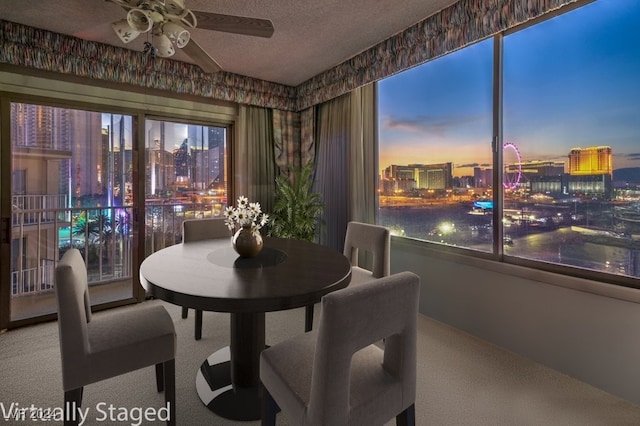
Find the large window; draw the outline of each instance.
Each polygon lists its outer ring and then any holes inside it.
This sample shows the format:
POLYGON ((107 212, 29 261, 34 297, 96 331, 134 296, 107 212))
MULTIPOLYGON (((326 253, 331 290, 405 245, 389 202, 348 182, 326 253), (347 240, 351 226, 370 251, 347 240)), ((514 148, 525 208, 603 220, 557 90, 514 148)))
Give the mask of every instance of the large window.
POLYGON ((164 121, 146 120, 146 148, 145 153, 146 165, 145 176, 146 212, 145 251, 147 255, 165 247, 182 241, 182 223, 185 219, 221 217, 227 204, 227 128, 223 127, 197 125, 164 121))
POLYGON ((382 169, 379 192, 379 223, 391 228, 394 234, 482 250, 491 250, 492 228, 491 204, 493 188, 492 175, 492 42, 487 40, 385 80, 379 84, 379 164, 382 169))
POLYGON ((600 0, 502 36, 503 51, 491 52, 492 40, 486 40, 379 82, 380 204, 379 222, 407 236, 447 245, 492 252, 496 238, 500 238, 497 255, 504 253, 504 259, 522 262, 580 275, 605 274, 614 282, 637 286, 640 275, 640 50, 636 30, 640 25, 640 3, 609 0, 600 0), (438 173, 435 169, 440 168, 451 179, 436 189, 428 179, 424 185, 420 174, 438 173), (503 68, 491 74, 492 56, 502 54, 503 68), (492 103, 489 92, 500 85, 504 96, 492 103), (501 155, 491 156, 492 138, 501 155), (496 117, 502 128, 492 128, 492 115, 496 117), (501 223, 492 223, 494 207, 501 223))

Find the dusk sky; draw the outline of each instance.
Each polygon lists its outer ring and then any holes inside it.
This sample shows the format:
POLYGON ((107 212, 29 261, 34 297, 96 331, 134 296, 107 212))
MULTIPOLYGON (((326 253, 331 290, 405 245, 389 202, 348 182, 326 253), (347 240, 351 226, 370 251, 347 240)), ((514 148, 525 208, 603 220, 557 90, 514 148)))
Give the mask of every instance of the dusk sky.
MULTIPOLYGON (((516 144, 524 160, 565 160, 571 148, 604 145, 611 146, 614 154, 614 169, 625 167, 640 167, 640 48, 637 30, 640 26, 640 3, 636 0, 599 0, 582 8, 504 37, 504 141, 516 144)), ((391 164, 432 163, 453 162, 455 176, 472 174, 472 165, 491 167, 493 40, 489 39, 379 82, 380 169, 384 169, 391 164)), ((515 161, 515 154, 509 149, 505 153, 505 162, 515 161)))

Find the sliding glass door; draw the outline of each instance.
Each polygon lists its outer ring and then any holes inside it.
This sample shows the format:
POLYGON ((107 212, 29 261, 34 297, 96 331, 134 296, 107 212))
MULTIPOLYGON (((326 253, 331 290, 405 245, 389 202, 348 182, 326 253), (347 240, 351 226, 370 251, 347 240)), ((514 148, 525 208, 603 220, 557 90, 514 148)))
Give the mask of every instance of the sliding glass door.
MULTIPOLYGON (((133 172, 134 120, 132 116, 22 103, 10 103, 11 177, 10 270, 10 321, 14 322, 54 313, 56 309, 53 284, 55 264, 69 248, 79 248, 87 264, 91 298, 93 305, 133 298, 132 266, 135 254, 133 248, 133 172)), ((9 163, 4 159, 3 166, 9 163)))

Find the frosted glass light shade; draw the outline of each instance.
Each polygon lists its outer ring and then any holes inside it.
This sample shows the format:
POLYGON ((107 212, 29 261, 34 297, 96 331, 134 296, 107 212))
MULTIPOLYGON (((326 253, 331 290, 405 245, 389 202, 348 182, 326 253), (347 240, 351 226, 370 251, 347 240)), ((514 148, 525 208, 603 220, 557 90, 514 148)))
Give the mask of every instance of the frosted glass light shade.
POLYGON ((114 31, 123 43, 128 43, 134 39, 139 36, 140 32, 133 29, 131 27, 126 19, 122 19, 111 24, 114 31))
POLYGON ((190 33, 186 30, 180 26, 172 22, 168 22, 163 25, 162 32, 167 36, 168 36, 171 41, 173 41, 178 48, 184 48, 190 40, 190 33))
POLYGON ((156 55, 159 57, 170 57, 174 55, 175 51, 174 47, 169 37, 164 34, 154 37, 154 42, 153 44, 156 50, 156 55))
POLYGON ((131 9, 127 14, 127 21, 131 28, 137 31, 142 32, 146 32, 151 30, 154 22, 152 17, 151 12, 145 10, 139 9, 131 9))

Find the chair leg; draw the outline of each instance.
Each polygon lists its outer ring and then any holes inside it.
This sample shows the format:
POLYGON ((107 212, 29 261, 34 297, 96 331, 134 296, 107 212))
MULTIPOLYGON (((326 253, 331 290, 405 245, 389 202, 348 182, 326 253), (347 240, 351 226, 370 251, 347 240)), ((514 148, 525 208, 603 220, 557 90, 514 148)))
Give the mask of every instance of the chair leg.
POLYGON ((305 332, 308 332, 312 330, 313 324, 314 309, 314 305, 313 304, 311 305, 307 305, 305 309, 305 332))
POLYGON ((64 426, 75 426, 79 424, 78 410, 81 406, 82 399, 83 393, 83 386, 69 391, 65 391, 64 396, 64 412, 70 414, 69 418, 65 413, 64 420, 64 426))
POLYGON ((176 397, 175 374, 175 359, 172 359, 163 363, 164 375, 165 405, 169 411, 169 416, 167 421, 167 425, 174 426, 176 425, 176 397))
POLYGON ((415 404, 412 404, 406 409, 398 415, 396 417, 396 426, 415 426, 415 404))
POLYGON ((155 365, 156 378, 157 390, 158 392, 162 392, 164 389, 164 370, 163 363, 159 363, 155 365))
POLYGON ((184 319, 188 317, 188 308, 186 307, 182 307, 182 312, 181 317, 184 319))
POLYGON ((202 334, 202 310, 196 310, 195 313, 196 313, 195 324, 195 340, 201 340, 202 334))
POLYGON ((276 426, 276 416, 280 409, 276 402, 268 391, 264 385, 261 385, 262 394, 261 415, 261 426, 276 426))

